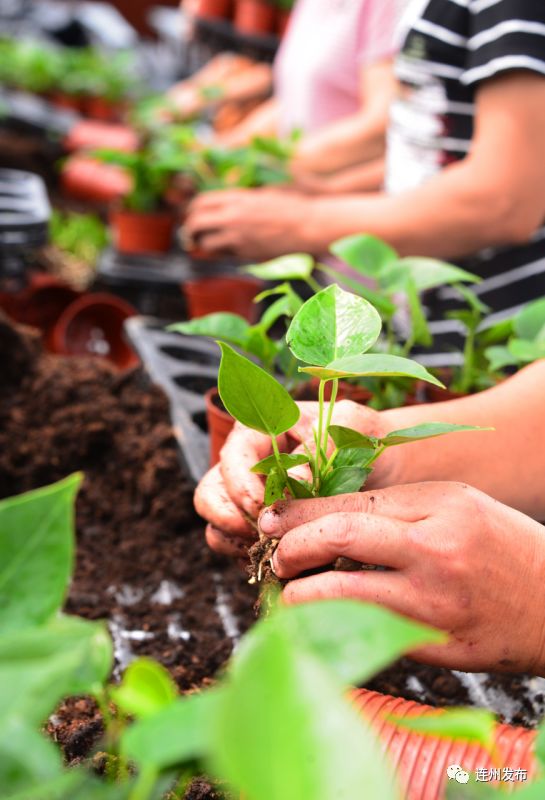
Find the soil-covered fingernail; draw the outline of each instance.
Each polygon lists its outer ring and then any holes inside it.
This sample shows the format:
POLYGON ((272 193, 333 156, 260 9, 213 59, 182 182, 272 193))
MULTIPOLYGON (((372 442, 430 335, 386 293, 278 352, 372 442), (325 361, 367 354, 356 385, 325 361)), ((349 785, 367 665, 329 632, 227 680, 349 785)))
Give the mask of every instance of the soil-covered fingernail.
POLYGON ((280 501, 263 510, 259 516, 258 527, 261 532, 268 535, 278 530, 279 524, 279 517, 285 507, 285 502, 280 501))

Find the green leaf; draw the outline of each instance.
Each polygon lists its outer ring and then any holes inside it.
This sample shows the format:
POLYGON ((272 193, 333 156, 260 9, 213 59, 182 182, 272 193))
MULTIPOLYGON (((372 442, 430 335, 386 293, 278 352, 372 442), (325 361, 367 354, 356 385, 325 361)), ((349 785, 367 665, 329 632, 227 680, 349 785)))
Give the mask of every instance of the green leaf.
POLYGON ((275 455, 268 456, 260 461, 252 467, 250 471, 259 474, 268 475, 272 469, 277 467, 279 461, 282 466, 287 470, 297 466, 309 463, 309 457, 304 454, 293 454, 281 453, 278 462, 275 455))
POLYGON ((7 633, 0 638, 0 720, 12 715, 18 715, 30 725, 39 724, 51 713, 59 701, 66 696, 97 692, 110 673, 113 657, 111 640, 103 624, 90 622, 70 617, 59 617, 45 626, 7 633))
POLYGON ((265 332, 269 330, 277 321, 279 319, 283 317, 291 318, 293 316, 292 309, 292 304, 290 298, 286 296, 283 296, 279 298, 266 309, 259 323, 259 327, 265 332))
POLYGON ((505 369, 506 367, 518 365, 519 361, 510 351, 508 347, 497 345, 485 348, 485 357, 487 358, 489 365, 489 370, 492 372, 496 372, 505 369))
POLYGON ((264 502, 265 506, 271 505, 278 500, 283 498, 286 485, 286 480, 285 476, 281 474, 277 467, 274 467, 269 471, 265 485, 264 502))
POLYGON ((339 378, 383 376, 384 377, 407 377, 427 382, 435 385, 444 388, 442 383, 417 362, 403 357, 384 354, 366 354, 364 355, 337 359, 323 367, 308 367, 300 368, 300 371, 317 377, 323 380, 339 378))
POLYGON ((201 759, 209 754, 211 746, 211 728, 217 713, 221 690, 214 689, 200 693, 192 694, 175 701, 153 715, 138 721, 124 731, 121 742, 121 752, 141 767, 152 767, 161 770, 195 759, 201 759))
POLYGON ((304 280, 311 276, 314 266, 314 259, 310 255, 303 253, 293 253, 259 264, 245 267, 241 270, 263 280, 277 280, 281 281, 300 280, 304 280))
POLYGON ((536 342, 519 339, 513 339, 509 342, 508 347, 509 351, 519 364, 530 363, 545 357, 545 343, 541 342, 536 342))
POLYGON ((222 353, 218 379, 218 390, 225 407, 230 414, 246 426, 272 436, 278 435, 290 429, 299 419, 300 411, 297 405, 283 386, 262 369, 234 351, 229 345, 219 342, 222 353))
POLYGON ((238 315, 226 312, 219 312, 210 314, 184 322, 178 323, 168 326, 167 330, 188 335, 197 335, 210 337, 227 341, 239 346, 243 347, 247 335, 250 327, 247 321, 238 315))
POLYGON ((381 274, 386 266, 398 260, 398 253, 383 241, 376 237, 368 234, 360 234, 345 237, 333 243, 330 247, 330 252, 363 275, 377 277, 381 274))
POLYGON ((478 744, 490 753, 494 747, 494 737, 497 721, 492 713, 483 709, 456 708, 443 711, 439 714, 434 714, 401 718, 393 716, 388 719, 400 727, 431 736, 465 741, 478 744))
POLYGON ((73 563, 74 537, 74 502, 81 480, 81 475, 75 474, 53 485, 8 499, 0 501, 0 609, 0 632, 16 630, 43 623, 53 615, 62 605, 69 581, 73 563))
MULTIPOLYGON (((369 463, 374 457, 376 453, 376 449, 354 448, 347 447, 339 450, 336 455, 333 464, 334 468, 337 469, 341 467, 355 467, 366 468, 369 463)), ((372 471, 370 468, 368 472, 372 471)))
POLYGON ((513 325, 516 336, 521 339, 529 340, 533 340, 539 337, 545 326, 545 298, 541 298, 530 303, 524 307, 517 313, 513 319, 513 325))
POLYGON ((407 619, 380 606, 347 599, 339 600, 327 600, 282 608, 281 613, 287 615, 289 623, 295 626, 294 638, 305 644, 320 661, 327 666, 344 685, 361 684, 366 681, 400 657, 428 644, 440 644, 448 641, 445 634, 427 626, 407 619))
POLYGON ((124 712, 139 717, 147 717, 153 715, 176 699, 178 693, 176 686, 167 670, 159 663, 147 658, 139 658, 131 663, 126 670, 120 685, 111 689, 111 694, 114 701, 124 712))
POLYGON ((437 422, 430 422, 404 429, 393 431, 381 440, 386 447, 434 437, 456 432, 494 430, 490 428, 482 428, 477 426, 461 425, 437 422))
POLYGON ((308 364, 325 366, 336 359, 356 356, 368 350, 376 341, 380 333, 382 323, 379 315, 372 305, 362 298, 344 291, 334 284, 319 292, 307 301, 292 320, 286 336, 287 343, 295 357, 308 364))
POLYGON ((2 721, 2 735, 0 741, 0 783, 3 798, 8 797, 17 792, 21 792, 59 778, 62 773, 62 763, 60 753, 54 744, 25 723, 20 717, 2 721))
POLYGON ((356 492, 361 489, 367 477, 372 470, 361 467, 349 466, 341 466, 332 470, 322 481, 320 485, 320 497, 326 497, 356 492))
POLYGON ((286 282, 287 283, 280 284, 262 292, 254 298, 254 302, 258 303, 267 298, 270 297, 279 295, 287 298, 289 302, 289 316, 292 318, 303 304, 303 301, 299 295, 295 292, 290 284, 286 282))
POLYGON ((329 434, 338 449, 349 448, 353 448, 376 449, 380 441, 375 437, 368 437, 350 428, 338 425, 330 425, 329 430, 329 434))
POLYGON ((459 283, 473 283, 480 282, 480 277, 449 263, 426 257, 406 257, 399 260, 383 273, 381 277, 381 285, 387 287, 389 291, 401 291, 405 289, 409 280, 414 284, 416 290, 420 292, 446 285, 451 285, 459 283))
POLYGON ((255 627, 240 648, 221 699, 214 732, 214 771, 231 785, 235 791, 260 800, 324 800, 361 797, 363 786, 365 796, 385 800, 396 800, 399 796, 393 783, 392 770, 387 766, 378 741, 368 725, 343 695, 343 691, 316 659, 302 651, 298 641, 273 616, 272 620, 255 627), (282 765, 273 769, 270 765, 282 765))
POLYGON ((411 332, 411 342, 412 346, 419 344, 424 347, 431 347, 433 340, 420 299, 418 290, 413 280, 409 279, 406 284, 406 291, 410 314, 412 331, 411 332))
POLYGON ((299 499, 309 499, 314 497, 311 484, 309 482, 296 479, 288 475, 287 478, 287 485, 294 498, 299 499))

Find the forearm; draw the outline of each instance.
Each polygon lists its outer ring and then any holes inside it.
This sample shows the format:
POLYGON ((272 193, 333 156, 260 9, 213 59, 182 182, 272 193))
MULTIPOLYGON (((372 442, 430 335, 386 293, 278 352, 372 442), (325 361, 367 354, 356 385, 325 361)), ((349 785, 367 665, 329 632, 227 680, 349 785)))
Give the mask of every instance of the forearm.
POLYGON ((384 182, 385 168, 385 162, 384 158, 380 157, 365 164, 347 169, 334 176, 330 180, 331 192, 339 194, 343 193, 371 192, 375 192, 380 190, 384 182))
POLYGON ((469 158, 449 167, 417 189, 394 196, 382 194, 353 197, 319 198, 310 201, 309 213, 305 215, 305 225, 301 227, 301 248, 323 253, 332 241, 347 235, 364 232, 383 238, 403 255, 415 255, 454 258, 470 255, 485 247, 512 244, 529 236, 531 231, 522 230, 515 207, 518 199, 497 182, 493 172, 483 173, 469 158))
POLYGON ((278 135, 278 123, 279 115, 277 102, 273 97, 263 103, 234 128, 218 138, 222 144, 233 147, 242 146, 248 143, 256 136, 274 136, 278 135))
POLYGON ((306 136, 300 144, 296 158, 306 170, 315 172, 321 175, 327 175, 377 158, 385 154, 385 135, 387 124, 387 115, 385 111, 380 113, 361 113, 338 121, 313 134, 306 136))
POLYGON ((490 390, 456 400, 441 403, 408 407, 382 412, 381 417, 388 431, 433 421, 493 427, 494 431, 457 433, 398 447, 395 453, 397 468, 395 479, 398 484, 434 480, 463 481, 483 491, 502 502, 540 520, 545 520, 545 419, 542 399, 545 392, 545 361, 538 361, 490 390))

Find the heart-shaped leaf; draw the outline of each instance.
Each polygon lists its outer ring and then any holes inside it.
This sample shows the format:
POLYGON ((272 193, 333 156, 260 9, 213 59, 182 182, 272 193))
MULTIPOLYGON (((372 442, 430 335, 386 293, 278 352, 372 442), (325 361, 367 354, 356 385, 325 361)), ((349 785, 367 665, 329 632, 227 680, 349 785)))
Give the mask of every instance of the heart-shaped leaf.
POLYGON ((178 694, 177 688, 167 670, 159 663, 147 658, 139 658, 130 664, 124 674, 120 685, 111 689, 112 696, 117 705, 127 713, 139 717, 151 716, 174 701, 178 694))
POLYGON ((317 366, 300 368, 300 371, 310 374, 323 380, 357 377, 406 377, 424 381, 440 387, 445 388, 441 382, 419 363, 403 357, 384 354, 366 354, 364 355, 338 359, 322 367, 317 366))
POLYGON ((210 314, 184 322, 174 324, 168 327, 169 331, 177 332, 187 335, 197 335, 221 339, 236 345, 243 347, 250 326, 247 321, 238 315, 226 312, 218 312, 210 314))
POLYGON ((265 371, 234 351, 229 345, 219 342, 222 353, 218 379, 218 390, 225 407, 230 414, 246 426, 272 436, 278 435, 290 429, 299 419, 300 411, 297 405, 283 386, 265 371))
POLYGON ((396 251, 379 238, 369 234, 358 234, 339 239, 330 246, 330 252, 361 274, 368 276, 378 277, 387 265, 397 262, 398 256, 396 251))
POLYGON ((323 480, 320 486, 320 496, 325 497, 351 493, 355 492, 359 492, 371 470, 363 467, 353 466, 341 466, 332 470, 323 480))
POLYGON ((481 281, 480 277, 456 266, 436 259, 423 257, 406 257, 399 260, 384 271, 381 280, 381 285, 390 291, 403 291, 409 279, 419 292, 445 285, 451 285, 459 283, 475 283, 481 281))
POLYGON ((251 265, 243 268, 243 271, 263 280, 276 280, 280 281, 303 280, 311 276, 314 266, 314 259, 310 255, 303 253, 294 253, 277 258, 261 264, 251 265))
POLYGON ((334 284, 321 291, 308 300, 294 317, 287 332, 286 341, 295 357, 308 364, 324 366, 335 360, 365 353, 376 341, 380 333, 382 323, 379 315, 372 305, 362 298, 344 291, 334 284))

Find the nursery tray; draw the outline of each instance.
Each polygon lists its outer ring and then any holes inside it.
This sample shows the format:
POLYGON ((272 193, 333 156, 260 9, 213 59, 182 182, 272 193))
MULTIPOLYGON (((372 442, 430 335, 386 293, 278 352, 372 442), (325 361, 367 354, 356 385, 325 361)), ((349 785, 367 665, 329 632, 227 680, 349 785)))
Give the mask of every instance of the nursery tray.
POLYGON ((74 111, 58 108, 47 101, 34 95, 21 92, 9 91, 0 91, 1 124, 9 128, 29 132, 36 132, 46 135, 64 138, 76 123, 81 120, 81 116, 74 111))
POLYGON ((7 169, 0 169, 0 254, 9 254, 34 249, 44 245, 48 238, 48 227, 51 210, 45 186, 41 178, 29 172, 7 169))
POLYGON ((180 447, 182 457, 192 480, 197 483, 209 468, 209 442, 206 430, 206 410, 204 396, 205 392, 216 385, 220 358, 219 350, 215 344, 201 337, 181 336, 166 330, 168 322, 148 317, 137 316, 126 320, 125 327, 128 338, 140 357, 152 380, 164 390, 170 402, 171 416, 176 437, 180 447))

